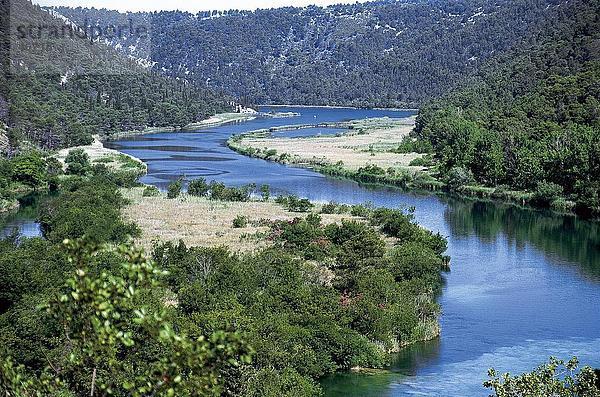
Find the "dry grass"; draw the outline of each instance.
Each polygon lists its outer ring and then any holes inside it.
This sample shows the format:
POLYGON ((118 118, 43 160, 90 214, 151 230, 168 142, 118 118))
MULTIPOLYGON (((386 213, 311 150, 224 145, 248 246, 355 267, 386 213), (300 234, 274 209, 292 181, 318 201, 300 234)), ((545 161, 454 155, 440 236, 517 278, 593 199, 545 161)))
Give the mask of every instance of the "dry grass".
POLYGON ((291 162, 297 164, 334 164, 342 161, 346 168, 353 170, 371 164, 376 165, 384 169, 393 168, 411 169, 415 171, 423 169, 419 167, 409 167, 410 162, 417 158, 423 156, 415 153, 407 154, 392 153, 387 150, 397 147, 404 137, 408 135, 414 127, 414 118, 404 120, 391 128, 370 127, 366 125, 363 133, 345 134, 341 136, 300 138, 270 137, 245 137, 240 142, 241 147, 252 147, 256 149, 276 149, 278 154, 287 153, 292 156, 291 162))
MULTIPOLYGON (((142 197, 143 188, 123 190, 123 195, 133 203, 124 209, 124 214, 127 219, 136 223, 142 230, 142 236, 136 242, 147 249, 151 248, 154 241, 177 241, 181 239, 189 246, 227 246, 234 251, 243 252, 250 252, 265 247, 271 243, 264 236, 270 229, 265 226, 259 226, 255 223, 261 220, 291 220, 297 217, 303 217, 307 214, 292 213, 273 202, 220 202, 186 195, 170 200, 164 196, 154 197, 142 197), (233 220, 238 214, 249 218, 249 227, 238 229, 233 227, 233 220)), ((322 215, 324 225, 351 218, 351 215, 322 215)))

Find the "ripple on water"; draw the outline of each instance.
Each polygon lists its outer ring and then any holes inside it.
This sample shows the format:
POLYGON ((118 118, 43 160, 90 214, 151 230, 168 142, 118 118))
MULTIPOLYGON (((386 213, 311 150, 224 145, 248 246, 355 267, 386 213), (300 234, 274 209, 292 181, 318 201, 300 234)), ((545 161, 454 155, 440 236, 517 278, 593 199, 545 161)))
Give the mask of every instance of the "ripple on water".
POLYGON ((508 372, 515 374, 530 371, 536 366, 548 360, 551 355, 565 360, 577 355, 582 363, 600 367, 600 338, 591 340, 579 339, 574 339, 539 341, 528 341, 524 344, 515 346, 498 348, 492 352, 484 354, 475 359, 453 363, 449 363, 429 369, 426 373, 415 376, 406 377, 392 384, 386 395, 392 396, 415 395, 413 396, 424 395, 433 397, 464 396, 487 396, 486 390, 482 387, 482 383, 487 377, 487 370, 493 366, 499 373, 508 372))

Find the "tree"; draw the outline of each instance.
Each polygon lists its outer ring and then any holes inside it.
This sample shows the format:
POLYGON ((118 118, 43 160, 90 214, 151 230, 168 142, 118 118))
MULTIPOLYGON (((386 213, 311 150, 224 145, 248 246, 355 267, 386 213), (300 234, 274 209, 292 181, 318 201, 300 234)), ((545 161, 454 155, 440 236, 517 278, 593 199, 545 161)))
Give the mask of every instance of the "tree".
POLYGON ((167 319, 167 307, 159 301, 150 299, 145 292, 164 290, 160 280, 164 273, 140 251, 128 246, 121 246, 115 249, 101 249, 82 240, 64 242, 69 255, 68 260, 77 270, 67 282, 64 292, 45 306, 48 313, 59 325, 61 333, 58 337, 64 347, 59 353, 48 357, 48 366, 39 374, 30 373, 22 366, 16 365, 10 357, 3 357, 0 362, 0 393, 7 396, 83 395, 176 396, 217 396, 221 394, 222 380, 219 375, 221 370, 250 362, 251 352, 239 334, 219 331, 205 337, 192 338, 176 332, 167 319), (116 254, 123 267, 121 273, 97 272, 93 270, 106 253, 116 254))
POLYGON ((74 149, 69 152, 65 160, 67 167, 66 174, 73 175, 86 175, 91 169, 91 165, 88 154, 82 149, 74 149))
POLYGON ((551 357, 549 363, 541 366, 532 372, 513 377, 507 373, 499 377, 494 369, 490 369, 488 373, 489 379, 484 384, 485 388, 492 389, 494 393, 491 397, 520 397, 524 396, 531 397, 594 397, 600 395, 600 390, 596 385, 597 379, 594 371, 589 367, 584 367, 577 372, 579 362, 577 358, 573 358, 567 362, 551 357))
POLYGON ((16 157, 13 162, 13 178, 35 188, 40 186, 47 178, 46 167, 46 163, 38 152, 31 152, 16 157))
POLYGON ((188 187, 188 194, 193 195, 191 196, 203 197, 207 195, 209 191, 209 186, 206 182, 205 178, 201 178, 191 181, 188 187))
POLYGON ((182 186, 182 180, 181 178, 177 179, 179 180, 173 181, 168 185, 167 196, 168 199, 173 199, 177 198, 181 194, 182 186))

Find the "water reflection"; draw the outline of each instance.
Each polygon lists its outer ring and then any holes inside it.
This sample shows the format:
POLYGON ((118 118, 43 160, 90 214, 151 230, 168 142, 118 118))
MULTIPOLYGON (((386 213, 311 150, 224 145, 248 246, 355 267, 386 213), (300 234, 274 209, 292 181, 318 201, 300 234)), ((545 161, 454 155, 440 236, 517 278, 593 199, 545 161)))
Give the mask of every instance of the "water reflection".
POLYGON ((515 206, 490 203, 448 199, 444 217, 450 228, 452 235, 464 237, 474 235, 486 242, 497 242, 500 237, 515 245, 517 249, 522 249, 529 244, 544 254, 548 259, 554 263, 562 264, 566 263, 579 270, 585 275, 596 280, 600 280, 600 223, 583 220, 572 216, 566 216, 519 208, 515 206))
POLYGON ((8 214, 4 216, 0 216, 0 239, 10 236, 14 234, 29 238, 42 236, 41 226, 36 220, 38 216, 38 210, 42 197, 36 194, 31 194, 20 199, 20 208, 17 212, 8 214))

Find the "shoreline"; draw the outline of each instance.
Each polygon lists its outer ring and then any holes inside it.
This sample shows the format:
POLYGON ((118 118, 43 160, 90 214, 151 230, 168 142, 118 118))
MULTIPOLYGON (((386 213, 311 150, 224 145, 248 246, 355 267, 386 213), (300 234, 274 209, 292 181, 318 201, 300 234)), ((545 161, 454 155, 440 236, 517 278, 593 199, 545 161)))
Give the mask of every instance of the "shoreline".
MULTIPOLYGON (((399 178, 395 175, 362 173, 358 170, 349 168, 346 164, 333 163, 324 157, 318 158, 308 158, 292 153, 285 152, 279 155, 276 148, 268 145, 269 140, 283 142, 286 138, 264 136, 270 132, 310 128, 310 126, 285 126, 272 129, 257 130, 231 136, 227 142, 229 148, 243 155, 294 167, 309 169, 322 174, 366 184, 400 188, 409 191, 422 192, 477 201, 507 204, 522 208, 564 216, 571 216, 587 220, 593 220, 577 214, 571 206, 567 209, 551 208, 542 207, 531 204, 533 193, 524 191, 516 191, 500 189, 496 187, 490 187, 466 185, 457 190, 449 190, 447 184, 432 175, 427 168, 412 173, 412 177, 405 174, 399 178), (245 145, 243 140, 256 138, 252 145, 245 145), (258 141, 264 144, 259 149, 258 141)), ((338 123, 335 127, 353 129, 351 125, 361 120, 338 123)), ((294 138, 306 142, 319 137, 306 137, 302 138, 294 138)), ((313 127, 328 128, 327 122, 313 127)), ((372 133, 374 129, 367 126, 366 134, 372 133)), ((414 115, 403 120, 414 119, 414 115)), ((349 136, 344 131, 341 136, 349 136)))
POLYGON ((257 107, 281 107, 304 108, 309 108, 332 109, 342 109, 365 110, 402 111, 412 111, 416 112, 420 109, 414 108, 380 107, 361 107, 349 106, 315 105, 303 105, 281 104, 277 104, 273 105, 269 104, 261 104, 257 107))

